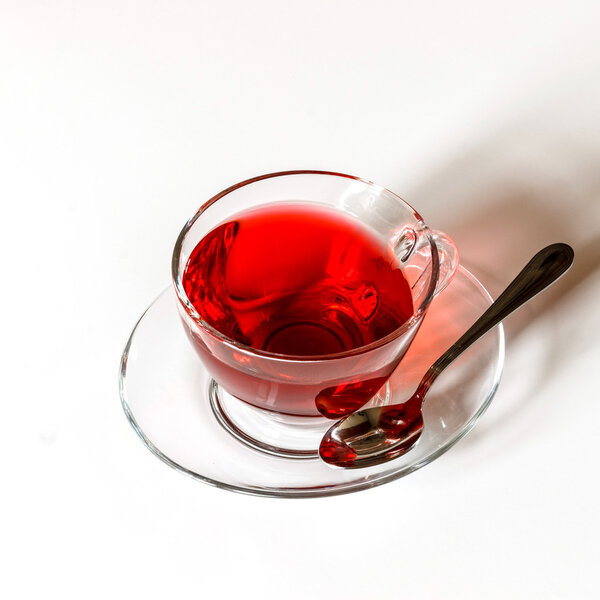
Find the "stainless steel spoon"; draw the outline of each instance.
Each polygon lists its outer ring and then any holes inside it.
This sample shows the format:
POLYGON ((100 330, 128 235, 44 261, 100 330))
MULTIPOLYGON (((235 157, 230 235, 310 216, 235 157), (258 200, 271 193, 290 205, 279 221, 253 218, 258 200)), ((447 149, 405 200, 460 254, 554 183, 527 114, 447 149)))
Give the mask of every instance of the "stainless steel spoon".
POLYGON ((360 410, 336 422, 325 434, 319 448, 320 457, 328 464, 339 467, 352 468, 372 466, 391 460, 407 452, 417 441, 423 429, 422 404, 429 389, 440 373, 477 340, 492 328, 560 277, 572 265, 574 254, 572 247, 557 242, 539 251, 494 302, 460 339, 451 346, 429 369, 421 381, 412 397, 404 403, 360 410))

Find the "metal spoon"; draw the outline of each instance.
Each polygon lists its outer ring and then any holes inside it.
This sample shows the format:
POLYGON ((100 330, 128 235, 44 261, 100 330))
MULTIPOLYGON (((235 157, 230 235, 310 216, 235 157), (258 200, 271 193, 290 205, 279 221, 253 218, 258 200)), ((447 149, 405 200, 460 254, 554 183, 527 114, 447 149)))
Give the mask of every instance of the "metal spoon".
POLYGON ((501 294, 463 336, 448 349, 429 369, 421 381, 412 397, 404 403, 360 410, 338 421, 325 433, 319 448, 320 457, 328 464, 339 467, 352 468, 372 466, 391 460, 407 452, 418 440, 423 429, 422 404, 429 389, 440 373, 477 340, 501 321, 560 277, 571 266, 574 256, 573 248, 565 244, 555 243, 539 251, 501 294))

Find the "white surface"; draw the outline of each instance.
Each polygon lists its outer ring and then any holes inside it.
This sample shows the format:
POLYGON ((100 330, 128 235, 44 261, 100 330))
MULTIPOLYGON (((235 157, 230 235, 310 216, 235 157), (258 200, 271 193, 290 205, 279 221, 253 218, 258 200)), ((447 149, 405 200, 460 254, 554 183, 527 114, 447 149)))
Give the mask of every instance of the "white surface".
POLYGON ((599 401, 598 391, 600 268, 600 94, 597 2, 386 2, 42 2, 0 1, 0 185, 4 287, 2 302, 3 395, 1 448, 3 478, 0 596, 7 598, 378 598, 597 598, 599 401), (507 322, 507 365, 500 391, 478 427, 452 451, 420 472, 375 490, 323 500, 281 501, 248 497, 213 489, 181 476, 151 456, 131 430, 120 408, 116 378, 120 352, 137 317, 168 281, 170 251, 181 225, 207 197, 247 176, 288 168, 324 168, 361 175, 391 188, 420 210, 431 224, 452 234, 466 258, 494 276, 499 289, 544 242, 560 240, 574 244, 577 265, 553 290, 507 322))

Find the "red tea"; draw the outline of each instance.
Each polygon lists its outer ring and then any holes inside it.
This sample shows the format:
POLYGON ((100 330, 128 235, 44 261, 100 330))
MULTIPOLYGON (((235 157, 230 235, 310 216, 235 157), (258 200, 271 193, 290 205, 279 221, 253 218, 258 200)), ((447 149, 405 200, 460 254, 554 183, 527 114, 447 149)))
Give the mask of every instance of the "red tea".
POLYGON ((411 290, 391 249, 374 232, 349 215, 321 205, 289 203, 267 205, 240 213, 207 234, 192 251, 182 277, 182 283, 187 296, 204 321, 226 336, 253 348, 297 359, 293 361, 281 361, 259 355, 243 354, 229 346, 217 344, 193 328, 185 328, 212 377, 230 393, 250 404, 285 414, 337 418, 358 409, 372 397, 385 382, 407 349, 417 327, 391 343, 365 353, 358 353, 335 360, 314 360, 315 356, 327 356, 358 348, 384 337, 404 323, 413 313, 411 290))
POLYGON ((381 241, 371 230, 349 215, 321 205, 292 203, 279 203, 245 211, 211 231, 192 251, 183 276, 183 287, 189 299, 203 319, 221 333, 248 346, 274 353, 308 357, 342 352, 368 344, 389 334, 405 322, 413 313, 411 290, 390 247, 381 241))

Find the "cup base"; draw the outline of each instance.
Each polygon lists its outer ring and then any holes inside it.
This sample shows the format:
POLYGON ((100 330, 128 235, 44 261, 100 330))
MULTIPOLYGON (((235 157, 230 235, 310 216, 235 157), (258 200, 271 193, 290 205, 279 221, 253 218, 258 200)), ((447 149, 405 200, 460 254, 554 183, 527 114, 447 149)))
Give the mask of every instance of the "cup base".
MULTIPOLYGON (((234 438, 249 447, 264 453, 285 458, 302 459, 313 459, 318 457, 318 450, 322 437, 335 421, 321 417, 302 417, 272 412, 247 404, 229 393, 212 378, 209 383, 209 394, 210 405, 217 422, 234 438)), ((385 405, 391 402, 390 384, 386 384, 364 407, 385 405)))

